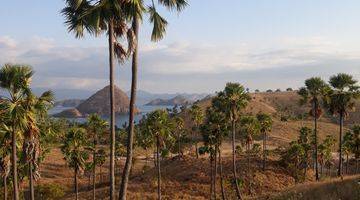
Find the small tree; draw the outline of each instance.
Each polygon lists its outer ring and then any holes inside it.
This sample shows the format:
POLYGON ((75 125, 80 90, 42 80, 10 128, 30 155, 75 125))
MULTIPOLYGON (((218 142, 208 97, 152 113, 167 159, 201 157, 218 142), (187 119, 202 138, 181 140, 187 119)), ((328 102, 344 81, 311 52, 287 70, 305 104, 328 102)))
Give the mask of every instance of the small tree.
POLYGON ((159 200, 161 199, 161 177, 160 154, 160 148, 164 148, 166 143, 170 143, 170 141, 174 142, 174 138, 172 137, 173 125, 170 119, 167 111, 163 110, 155 110, 147 115, 145 120, 143 121, 144 125, 143 134, 147 135, 155 139, 150 141, 156 142, 155 143, 156 147, 156 159, 158 186, 157 191, 159 200))
POLYGON ((323 167, 327 164, 331 163, 332 155, 332 149, 335 144, 335 138, 331 135, 327 135, 323 142, 319 146, 319 162, 321 166, 321 168, 320 173, 323 174, 323 167))
POLYGON ((76 196, 76 200, 78 199, 78 175, 85 169, 85 165, 86 161, 88 158, 88 152, 86 149, 87 145, 88 147, 87 140, 85 133, 86 133, 85 129, 76 127, 72 127, 69 131, 65 136, 63 139, 62 143, 61 150, 64 155, 64 158, 69 166, 73 169, 74 169, 74 184, 76 196))
POLYGON ((271 116, 267 114, 261 113, 260 113, 256 116, 260 126, 260 131, 263 135, 263 170, 267 169, 266 168, 266 157, 268 152, 267 151, 267 133, 271 130, 273 122, 271 116))
POLYGON ((299 144, 295 141, 290 143, 290 147, 282 154, 281 159, 282 162, 285 166, 290 172, 294 178, 295 179, 295 183, 299 182, 301 175, 301 164, 305 153, 302 145, 299 144))
POLYGON ((193 124, 193 141, 195 144, 195 145, 196 158, 198 158, 198 143, 196 138, 194 137, 195 133, 198 133, 199 131, 200 126, 204 118, 204 116, 203 112, 200 107, 196 104, 194 104, 190 109, 190 113, 193 124))
POLYGON ((250 158, 253 140, 253 137, 260 133, 260 126, 259 122, 256 117, 252 116, 245 116, 240 119, 239 124, 240 128, 240 132, 242 136, 245 141, 246 146, 246 150, 248 166, 248 171, 250 171, 250 158))

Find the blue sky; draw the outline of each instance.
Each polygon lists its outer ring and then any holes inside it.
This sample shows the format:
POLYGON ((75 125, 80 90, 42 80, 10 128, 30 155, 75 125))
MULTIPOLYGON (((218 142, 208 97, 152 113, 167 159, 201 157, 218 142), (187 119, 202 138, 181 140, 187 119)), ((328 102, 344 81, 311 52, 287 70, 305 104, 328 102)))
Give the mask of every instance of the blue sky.
MULTIPOLYGON (((253 89, 258 88, 263 89, 272 88, 299 87, 305 78, 312 76, 320 76, 326 79, 332 74, 340 72, 350 73, 360 80, 360 0, 303 0, 299 1, 291 0, 193 0, 184 12, 168 14, 165 9, 161 11, 169 22, 168 32, 165 39, 158 43, 150 42, 150 28, 146 18, 141 28, 140 49, 140 76, 139 89, 155 92, 213 92, 221 89, 227 81, 237 81, 253 89)), ((66 31, 60 11, 64 5, 63 0, 38 0, 34 1, 14 0, 2 2, 0 9, 0 23, 3 27, 0 31, 0 64, 11 62, 31 64, 36 71, 34 82, 35 87, 68 88, 92 90, 101 88, 107 84, 107 61, 106 38, 88 37, 78 40, 66 31)), ((118 85, 126 91, 129 87, 130 72, 128 63, 117 68, 118 85)))

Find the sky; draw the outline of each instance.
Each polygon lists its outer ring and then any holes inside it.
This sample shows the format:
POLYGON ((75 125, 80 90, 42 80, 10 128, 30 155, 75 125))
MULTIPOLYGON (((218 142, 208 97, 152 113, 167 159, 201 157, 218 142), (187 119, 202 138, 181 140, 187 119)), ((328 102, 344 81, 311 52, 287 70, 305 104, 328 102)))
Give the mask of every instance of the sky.
MULTIPOLYGON (((222 90, 227 82, 238 82, 253 90, 258 89, 262 90, 292 87, 297 88, 303 85, 305 79, 314 76, 319 76, 326 80, 332 75, 340 72, 349 73, 360 81, 360 0, 300 0, 189 0, 189 5, 182 13, 170 13, 165 9, 159 10, 169 23, 166 36, 162 41, 155 43, 150 41, 151 27, 146 16, 140 28, 139 79, 139 89, 156 93, 173 93, 177 92, 208 93, 222 90)), ((31 65, 34 69, 33 87, 56 89, 70 89, 93 90, 101 89, 108 84, 108 61, 107 40, 105 36, 97 38, 88 35, 81 39, 76 39, 73 34, 68 32, 60 12, 65 5, 64 0, 41 0, 31 1, 17 0, 7 1, 1 0, 0 13, 0 65, 7 63, 21 63, 31 65)), ((131 75, 130 62, 116 66, 117 85, 124 90, 129 90, 131 75)))

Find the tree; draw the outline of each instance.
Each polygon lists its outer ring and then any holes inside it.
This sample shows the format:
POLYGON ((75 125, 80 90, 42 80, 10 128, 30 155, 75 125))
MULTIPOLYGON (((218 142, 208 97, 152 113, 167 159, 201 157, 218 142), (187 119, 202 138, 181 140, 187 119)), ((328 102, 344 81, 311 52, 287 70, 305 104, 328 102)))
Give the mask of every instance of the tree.
POLYGON ((294 90, 290 87, 285 90, 289 92, 293 91, 294 90))
POLYGON ((305 87, 299 88, 301 89, 297 92, 301 97, 300 104, 305 105, 303 104, 310 103, 311 105, 310 116, 312 116, 314 120, 314 147, 315 151, 314 155, 315 159, 315 177, 317 181, 319 180, 318 163, 318 145, 317 138, 318 140, 317 131, 317 121, 320 117, 322 114, 322 110, 320 104, 321 99, 323 98, 327 91, 328 87, 328 85, 319 77, 315 77, 305 80, 305 87))
POLYGON ((332 156, 332 149, 335 144, 335 138, 331 135, 327 135, 323 142, 323 143, 320 144, 318 148, 319 154, 319 162, 321 166, 321 170, 320 171, 322 175, 323 173, 323 166, 327 164, 330 166, 329 163, 331 162, 332 156))
POLYGON ((273 122, 271 116, 267 114, 262 113, 258 113, 256 116, 260 126, 260 131, 263 135, 263 170, 267 169, 266 168, 266 164, 267 148, 267 134, 270 130, 271 132, 273 122))
POLYGON ((107 129, 108 124, 105 120, 101 119, 97 114, 93 114, 88 117, 87 123, 88 133, 89 133, 91 138, 92 138, 92 154, 93 152, 92 160, 92 168, 93 184, 92 182, 93 188, 93 199, 95 200, 96 198, 96 166, 98 165, 97 160, 97 154, 98 148, 97 150, 98 139, 99 135, 100 137, 104 134, 106 127, 107 129))
POLYGON ((348 174, 349 159, 349 155, 352 153, 354 147, 353 134, 351 131, 347 131, 349 132, 346 132, 343 139, 342 150, 345 154, 346 158, 346 162, 345 173, 348 174))
POLYGON ((195 143, 195 148, 196 158, 198 158, 198 144, 197 140, 194 136, 195 135, 194 133, 197 133, 199 131, 200 125, 202 122, 204 118, 204 116, 203 112, 200 107, 196 104, 193 104, 190 109, 190 113, 193 124, 193 142, 195 143))
POLYGON ((179 117, 180 116, 177 116, 173 117, 175 127, 175 131, 177 139, 176 138, 177 142, 177 145, 178 143, 177 148, 178 149, 177 151, 179 159, 180 159, 182 155, 181 144, 182 139, 184 131, 184 122, 183 118, 179 117))
POLYGON ((85 31, 94 36, 98 36, 105 32, 108 36, 109 60, 110 104, 110 198, 111 200, 115 199, 115 113, 114 109, 115 104, 114 87, 114 60, 115 56, 118 58, 119 62, 123 62, 134 50, 135 36, 133 29, 128 27, 126 21, 134 14, 129 11, 133 8, 135 9, 139 1, 124 1, 102 0, 66 0, 66 7, 61 11, 65 18, 65 23, 68 28, 69 32, 73 32, 77 38, 83 37, 85 31), (124 37, 126 36, 128 45, 127 49, 121 44, 119 39, 124 37))
POLYGON ((338 176, 342 176, 342 166, 343 168, 342 159, 342 146, 343 140, 342 142, 343 126, 344 118, 347 116, 349 111, 354 109, 355 99, 359 99, 360 93, 359 86, 357 86, 357 82, 352 76, 347 74, 340 73, 331 77, 329 82, 333 90, 329 90, 327 93, 325 104, 331 114, 339 116, 339 124, 340 128, 339 137, 339 153, 338 176))
MULTIPOLYGON (((304 170, 304 179, 306 179, 306 176, 309 163, 311 148, 310 142, 310 138, 312 134, 312 130, 310 128, 306 127, 301 127, 300 132, 299 138, 298 140, 298 144, 302 146, 303 152, 303 157, 301 161, 301 166, 304 170)), ((317 159, 317 157, 314 158, 317 159)))
MULTIPOLYGON (((7 179, 10 173, 10 170, 11 166, 10 162, 11 146, 11 135, 10 137, 11 132, 9 132, 7 127, 3 120, 1 123, 0 121, 0 145, 1 143, 0 150, 0 177, 2 178, 3 184, 3 192, 4 200, 8 200, 8 189, 7 184, 8 180, 7 179)), ((5 119, 3 115, 1 119, 5 119)))
POLYGON ((173 130, 173 124, 172 124, 168 114, 165 110, 155 110, 147 115, 145 121, 143 121, 144 125, 143 134, 151 137, 154 138, 153 142, 155 142, 156 148, 156 156, 157 178, 158 183, 157 187, 158 199, 160 200, 161 198, 161 177, 160 154, 160 148, 166 149, 165 144, 170 142, 168 141, 174 141, 174 139, 171 134, 173 130))
POLYGON ((32 69, 28 66, 6 64, 0 69, 0 87, 5 89, 8 93, 8 97, 3 97, 5 98, 1 103, 2 110, 7 113, 10 125, 9 130, 12 136, 11 143, 12 147, 11 152, 12 178, 14 200, 18 200, 19 198, 18 180, 17 155, 17 146, 19 141, 17 139, 17 135, 22 132, 27 125, 26 111, 25 110, 22 103, 25 99, 30 90, 29 87, 31 82, 31 78, 33 74, 32 69))
POLYGON ((39 161, 41 149, 42 146, 40 137, 46 137, 46 133, 41 134, 42 129, 40 129, 40 125, 46 120, 48 110, 51 108, 54 97, 52 91, 48 91, 43 93, 40 97, 37 97, 29 91, 25 99, 22 103, 25 111, 25 116, 27 125, 24 129, 23 155, 25 155, 25 162, 28 166, 29 173, 28 175, 29 179, 30 199, 33 200, 35 199, 34 180, 36 180, 40 177, 39 170, 39 161))
MULTIPOLYGON (((154 0, 151 1, 151 5, 145 5, 144 1, 135 0, 137 1, 132 1, 132 5, 125 8, 128 13, 129 13, 132 20, 132 29, 135 35, 136 40, 134 46, 134 50, 132 54, 132 78, 131 87, 130 102, 129 125, 127 143, 127 149, 126 160, 123 172, 119 194, 119 199, 124 200, 126 199, 126 195, 129 176, 132 163, 133 150, 134 126, 134 118, 136 97, 137 83, 138 59, 138 43, 140 23, 138 23, 142 20, 144 13, 149 14, 149 19, 153 26, 153 28, 151 36, 151 40, 155 42, 161 40, 164 36, 166 32, 167 21, 158 13, 154 0)), ((157 3, 171 10, 175 9, 179 12, 184 9, 187 5, 187 0, 161 0, 157 3)))
POLYGON ((63 139, 62 143, 61 150, 64 155, 64 159, 65 159, 70 168, 74 169, 74 186, 76 194, 76 200, 78 199, 78 176, 85 168, 86 161, 88 158, 88 151, 86 148, 88 144, 87 143, 87 139, 85 133, 86 133, 85 129, 77 127, 72 127, 69 131, 65 136, 63 139))
POLYGON ((221 107, 227 118, 227 119, 231 121, 232 139, 232 165, 233 175, 237 197, 238 199, 242 199, 239 187, 238 179, 237 178, 235 154, 236 130, 236 123, 240 115, 240 111, 246 107, 248 103, 251 99, 249 95, 245 90, 243 86, 237 83, 227 83, 224 91, 218 93, 217 97, 218 99, 218 106, 221 107))
POLYGON ((240 118, 239 123, 241 136, 245 139, 246 149, 248 164, 248 173, 250 170, 250 162, 251 146, 253 142, 253 137, 257 135, 260 131, 260 126, 259 122, 256 117, 252 116, 244 116, 240 118))
POLYGON ((294 178, 296 183, 299 182, 299 181, 301 177, 301 166, 303 158, 305 154, 303 146, 298 143, 297 141, 294 141, 290 143, 290 147, 281 155, 281 160, 283 164, 284 162, 285 167, 289 169, 291 173, 294 178))
POLYGON ((212 173, 212 184, 211 191, 214 191, 211 195, 212 198, 213 194, 216 200, 216 187, 217 167, 216 162, 217 164, 217 153, 219 156, 219 162, 218 160, 220 171, 220 177, 221 191, 222 199, 226 198, 224 186, 222 165, 221 154, 221 147, 223 139, 228 135, 229 127, 225 113, 221 109, 219 99, 218 97, 213 98, 211 107, 208 108, 206 112, 206 118, 204 123, 201 127, 204 144, 207 151, 210 155, 211 167, 212 170, 212 162, 215 161, 214 165, 215 173, 212 173))
POLYGON ((351 130, 352 132, 353 140, 353 152, 355 156, 356 164, 356 173, 358 173, 359 168, 358 163, 360 159, 360 125, 354 125, 351 130))

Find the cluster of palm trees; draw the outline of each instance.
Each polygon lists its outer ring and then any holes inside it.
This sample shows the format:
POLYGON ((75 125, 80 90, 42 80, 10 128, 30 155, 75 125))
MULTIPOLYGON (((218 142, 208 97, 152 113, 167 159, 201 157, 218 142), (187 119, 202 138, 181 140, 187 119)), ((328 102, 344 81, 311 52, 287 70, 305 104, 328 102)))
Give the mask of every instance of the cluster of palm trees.
POLYGON ((134 117, 136 96, 138 61, 138 47, 140 22, 148 14, 149 20, 153 26, 151 37, 152 42, 160 40, 164 37, 166 30, 167 22, 159 13, 157 8, 159 5, 164 6, 170 10, 182 11, 187 5, 187 0, 163 0, 155 1, 153 0, 149 2, 141 0, 126 1, 110 0, 66 0, 66 7, 61 11, 65 17, 67 26, 70 32, 74 32, 76 37, 83 37, 86 30, 90 35, 98 36, 104 33, 108 36, 109 56, 110 106, 111 104, 110 121, 110 175, 111 179, 110 184, 110 200, 115 199, 115 122, 114 101, 116 101, 114 94, 114 62, 115 56, 121 63, 131 56, 132 62, 132 76, 131 87, 130 106, 127 153, 119 195, 119 199, 126 199, 126 195, 129 176, 132 163, 134 128, 134 117), (122 37, 128 45, 122 44, 120 43, 122 37))
POLYGON ((46 91, 40 97, 33 94, 30 87, 33 72, 30 66, 5 64, 0 71, 0 86, 6 94, 0 98, 0 119, 0 138, 1 142, 0 151, 0 173, 3 178, 4 194, 4 200, 8 197, 7 183, 11 178, 12 186, 12 193, 13 199, 18 200, 20 194, 19 187, 24 178, 27 177, 29 181, 29 199, 34 199, 34 181, 40 177, 38 165, 41 161, 44 155, 46 146, 44 138, 53 133, 47 117, 47 111, 52 107, 53 95, 51 91, 46 91))
POLYGON ((316 180, 319 180, 318 159, 319 156, 318 151, 318 143, 317 126, 318 120, 323 113, 323 107, 331 114, 339 117, 339 124, 340 128, 339 137, 339 143, 338 176, 342 176, 343 169, 343 158, 342 160, 343 152, 343 125, 345 117, 349 114, 349 112, 355 108, 355 100, 360 98, 360 88, 357 84, 357 82, 351 75, 340 73, 331 77, 328 84, 319 77, 315 77, 305 80, 305 87, 300 88, 298 94, 302 97, 300 103, 303 104, 307 103, 311 104, 311 108, 309 114, 313 117, 314 121, 314 142, 315 172, 316 180))

